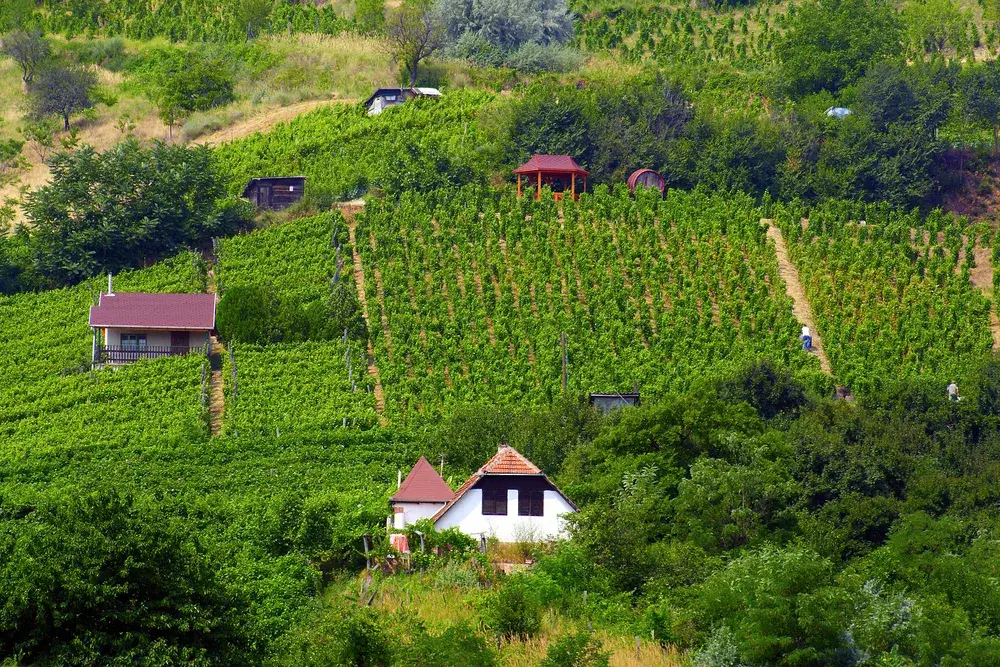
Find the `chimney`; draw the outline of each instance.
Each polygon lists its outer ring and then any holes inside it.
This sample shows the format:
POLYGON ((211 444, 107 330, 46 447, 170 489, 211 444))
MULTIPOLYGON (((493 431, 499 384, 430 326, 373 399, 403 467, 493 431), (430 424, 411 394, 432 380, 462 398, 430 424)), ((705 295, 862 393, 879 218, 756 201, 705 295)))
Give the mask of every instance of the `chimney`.
POLYGON ((110 296, 114 295, 113 290, 113 277, 112 273, 109 272, 108 277, 108 290, 107 292, 109 296, 110 296))
POLYGON ((402 475, 401 468, 398 469, 397 480, 397 490, 401 487, 402 477, 402 475))
POLYGON ((498 447, 498 453, 502 452, 505 449, 509 447, 509 443, 505 439, 500 441, 500 443, 498 447))

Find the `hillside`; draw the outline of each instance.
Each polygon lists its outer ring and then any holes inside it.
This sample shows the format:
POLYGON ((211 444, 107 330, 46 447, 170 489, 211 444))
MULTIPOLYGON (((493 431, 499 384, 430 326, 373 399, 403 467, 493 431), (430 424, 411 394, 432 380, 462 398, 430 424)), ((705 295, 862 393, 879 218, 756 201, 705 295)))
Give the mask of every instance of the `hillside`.
POLYGON ((1000 664, 1000 447, 1000 314, 996 302, 1000 240, 996 212, 1000 70, 996 8, 967 0, 820 0, 707 3, 589 0, 531 2, 212 0, 16 0, 0 4, 0 224, 0 355, 0 591, 0 664, 519 666, 903 667, 1000 664), (176 311, 99 335, 87 326, 88 312, 112 275, 116 292, 217 294, 210 346, 193 348, 176 311), (239 197, 252 177, 302 175, 283 210, 261 210, 239 197), (361 103, 374 88, 410 80, 442 90, 370 116, 361 103), (513 175, 534 154, 573 158, 580 169, 513 175), (91 363, 97 334, 139 360, 118 366, 91 363), (430 481, 436 498, 401 499, 411 469, 430 481), (639 169, 653 169, 665 187, 628 189, 627 178, 639 169), (592 392, 635 402, 606 414, 589 402, 592 392), (14 42, 41 53, 30 84, 14 42), (424 516, 461 509, 454 526, 408 515, 411 500, 424 516))

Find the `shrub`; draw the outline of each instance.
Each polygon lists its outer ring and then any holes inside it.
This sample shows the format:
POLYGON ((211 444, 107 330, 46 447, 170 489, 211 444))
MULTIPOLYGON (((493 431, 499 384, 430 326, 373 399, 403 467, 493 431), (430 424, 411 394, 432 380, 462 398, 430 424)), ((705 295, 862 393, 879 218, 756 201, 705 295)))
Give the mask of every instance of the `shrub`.
POLYGON ((481 602, 480 611, 484 625, 496 634, 508 640, 516 638, 523 640, 535 636, 541 628, 541 605, 533 595, 528 584, 528 578, 522 575, 513 575, 505 584, 486 595, 481 602))
POLYGON ((225 290, 217 308, 217 328, 220 334, 226 341, 247 343, 264 344, 272 342, 278 337, 274 322, 274 316, 280 305, 277 297, 272 290, 258 286, 235 286, 225 290))
POLYGON ((549 647, 546 657, 541 663, 541 667, 609 667, 609 653, 603 650, 603 642, 591 632, 581 628, 576 632, 565 634, 549 647))
POLYGON ((492 667, 497 664, 496 656, 484 638, 477 634, 468 622, 460 622, 444 631, 441 635, 435 636, 424 634, 418 636, 399 664, 408 667, 437 667, 447 665, 461 665, 465 667, 492 667))

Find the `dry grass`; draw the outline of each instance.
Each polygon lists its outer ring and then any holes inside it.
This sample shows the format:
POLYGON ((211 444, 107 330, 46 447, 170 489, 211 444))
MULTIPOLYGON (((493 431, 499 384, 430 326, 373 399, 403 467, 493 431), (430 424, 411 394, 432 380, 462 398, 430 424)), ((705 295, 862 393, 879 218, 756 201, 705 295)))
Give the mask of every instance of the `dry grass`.
MULTIPOLYGON (((451 587, 434 588, 432 582, 415 576, 388 579, 380 585, 373 604, 376 608, 389 613, 407 612, 415 614, 433 634, 459 622, 474 619, 477 613, 474 604, 478 591, 465 591, 451 587)), ((611 655, 610 664, 614 667, 687 667, 691 663, 685 656, 671 648, 666 649, 646 638, 640 640, 637 653, 635 637, 611 633, 599 629, 595 632, 611 655)), ((546 655, 549 645, 565 634, 577 629, 577 622, 550 611, 543 615, 542 631, 536 638, 523 642, 510 642, 501 648, 501 663, 507 667, 527 667, 535 665, 546 655)))

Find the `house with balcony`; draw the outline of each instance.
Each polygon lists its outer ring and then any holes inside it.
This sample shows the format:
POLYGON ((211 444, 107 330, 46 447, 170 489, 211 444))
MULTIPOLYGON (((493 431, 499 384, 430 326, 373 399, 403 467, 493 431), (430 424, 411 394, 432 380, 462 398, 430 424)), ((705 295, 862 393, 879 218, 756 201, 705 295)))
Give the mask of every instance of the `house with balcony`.
POLYGON ((215 326, 216 294, 184 294, 116 293, 110 290, 100 294, 98 304, 90 309, 89 326, 94 330, 93 347, 93 362, 95 366, 128 364, 139 360, 179 355, 203 351, 215 326))

